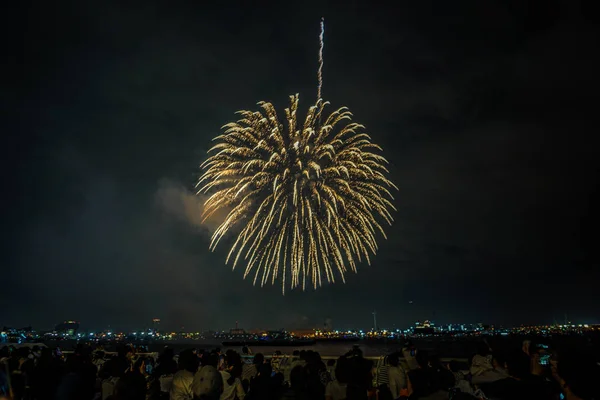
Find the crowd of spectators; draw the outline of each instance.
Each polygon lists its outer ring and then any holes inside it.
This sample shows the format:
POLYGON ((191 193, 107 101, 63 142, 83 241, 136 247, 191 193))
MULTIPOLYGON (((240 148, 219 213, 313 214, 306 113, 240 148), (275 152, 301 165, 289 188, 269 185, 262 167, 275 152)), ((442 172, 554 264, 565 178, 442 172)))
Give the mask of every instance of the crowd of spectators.
POLYGON ((599 365, 585 356, 569 352, 557 353, 543 345, 525 341, 522 348, 505 350, 492 348, 484 341, 467 363, 442 362, 436 354, 417 349, 408 342, 403 349, 389 355, 377 365, 363 356, 358 346, 337 359, 324 362, 317 351, 296 351, 285 366, 278 363, 279 357, 268 359, 259 353, 251 357, 246 348, 243 356, 232 350, 222 351, 184 350, 177 355, 168 347, 155 359, 130 346, 121 346, 111 357, 101 349, 80 344, 66 356, 58 349, 43 347, 5 347, 0 350, 0 399, 23 400, 303 400, 408 400, 475 399, 516 400, 523 399, 556 400, 588 400, 599 399, 596 381, 600 376, 599 365))

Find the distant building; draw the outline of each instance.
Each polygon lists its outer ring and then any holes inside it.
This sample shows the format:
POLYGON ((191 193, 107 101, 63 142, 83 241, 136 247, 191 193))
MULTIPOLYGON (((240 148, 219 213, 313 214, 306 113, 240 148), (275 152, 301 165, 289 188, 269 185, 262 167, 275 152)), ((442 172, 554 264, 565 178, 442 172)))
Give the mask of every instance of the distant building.
POLYGON ((56 325, 55 327, 55 331, 60 334, 62 334, 68 336, 75 336, 79 327, 79 322, 70 320, 69 321, 65 321, 56 325))
POLYGON ((160 319, 159 318, 155 318, 152 320, 153 324, 153 333, 157 333, 159 330, 160 323, 160 319))
POLYGON ((244 329, 240 328, 239 329, 238 321, 236 321, 235 326, 235 328, 231 329, 230 330, 229 334, 233 336, 238 335, 245 335, 246 333, 244 329))
POLYGON ((433 323, 428 320, 426 320, 422 323, 418 321, 417 321, 414 328, 414 333, 417 334, 422 334, 427 335, 434 334, 435 332, 435 328, 433 323))

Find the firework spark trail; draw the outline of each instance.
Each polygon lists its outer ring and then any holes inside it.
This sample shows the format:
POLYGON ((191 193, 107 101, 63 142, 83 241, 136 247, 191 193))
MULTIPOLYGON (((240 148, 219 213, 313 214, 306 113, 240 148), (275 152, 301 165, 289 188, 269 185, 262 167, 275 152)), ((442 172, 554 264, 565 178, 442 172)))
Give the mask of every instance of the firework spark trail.
POLYGON ((323 17, 320 24, 321 28, 321 32, 319 38, 320 42, 319 55, 318 81, 317 101, 322 99, 322 88, 323 82, 322 71, 324 62, 323 59, 324 37, 324 17, 323 17))
POLYGON ((326 281, 335 283, 336 275, 344 281, 348 269, 356 272, 357 263, 364 259, 370 264, 369 255, 377 251, 376 232, 386 236, 378 220, 392 224, 393 198, 389 188, 397 189, 387 177, 386 160, 375 152, 381 150, 363 130, 364 126, 350 121, 352 115, 344 106, 320 120, 327 103, 319 99, 315 105, 310 107, 303 123, 297 124, 299 96, 290 96, 291 104, 285 111, 285 124, 280 121, 272 103, 260 102, 261 111, 240 111, 241 119, 225 125, 223 134, 215 138, 216 144, 209 152, 213 154, 200 166, 204 171, 197 184, 198 192, 210 194, 205 204, 203 215, 205 219, 219 211, 230 210, 214 233, 210 245, 212 251, 227 233, 233 230, 239 231, 225 262, 232 261, 234 270, 239 263, 246 264, 244 278, 252 274, 254 283, 260 281, 261 286, 282 277, 282 290, 285 294, 286 282, 292 289, 300 285, 305 289, 307 280, 316 288, 326 281))

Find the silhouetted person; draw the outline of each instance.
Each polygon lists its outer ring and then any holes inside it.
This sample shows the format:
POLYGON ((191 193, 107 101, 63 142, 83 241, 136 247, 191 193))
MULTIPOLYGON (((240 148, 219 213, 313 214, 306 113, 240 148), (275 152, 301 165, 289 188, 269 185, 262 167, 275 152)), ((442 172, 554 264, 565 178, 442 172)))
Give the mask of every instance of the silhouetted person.
POLYGON ((179 364, 180 370, 174 375, 170 393, 170 400, 189 400, 193 398, 192 384, 193 384, 194 375, 197 371, 199 364, 199 359, 190 349, 179 353, 179 364))
POLYGON ((391 398, 395 400, 400 398, 402 395, 406 395, 405 390, 407 387, 407 381, 406 374, 403 368, 401 367, 398 353, 394 353, 388 357, 389 368, 388 371, 388 376, 391 398))
POLYGON ((504 379, 498 380, 485 386, 485 394, 490 398, 501 400, 514 400, 537 399, 541 400, 550 399, 549 394, 543 392, 538 385, 531 383, 530 360, 526 353, 519 349, 508 354, 506 358, 506 368, 509 376, 504 379))
POLYGON ((99 374, 101 379, 106 379, 111 377, 115 378, 119 378, 125 375, 126 372, 130 370, 131 366, 131 359, 133 355, 133 350, 128 346, 120 346, 117 350, 117 356, 109 360, 103 365, 102 369, 99 374))
POLYGON ((221 375, 217 369, 218 359, 218 355, 215 353, 205 353, 202 357, 201 362, 202 366, 195 374, 192 385, 192 390, 194 395, 194 399, 209 400, 218 400, 223 392, 223 380, 221 375))
POLYGON ((305 371, 303 367, 298 365, 298 366, 293 367, 290 373, 290 387, 280 398, 280 400, 310 400, 307 389, 306 375, 305 371))
POLYGON ((347 395, 347 385, 350 379, 351 374, 349 361, 343 356, 337 360, 335 368, 335 375, 336 379, 330 382, 326 385, 325 394, 325 400, 341 400, 346 399, 347 395))
POLYGON ((368 393, 372 385, 372 361, 365 359, 362 355, 362 351, 356 347, 352 351, 347 354, 348 359, 350 363, 350 375, 347 387, 347 400, 366 400, 368 397, 368 393))
POLYGON ((41 400, 54 398, 58 387, 60 383, 63 370, 62 362, 52 356, 52 350, 48 348, 41 348, 40 356, 35 367, 32 379, 32 392, 34 399, 41 400))
POLYGON ((86 359, 86 355, 74 353, 69 355, 66 362, 66 375, 64 375, 57 390, 56 397, 57 400, 87 400, 92 399, 94 393, 95 377, 95 368, 91 362, 86 359))
POLYGON ((145 368, 145 358, 141 358, 136 361, 133 367, 122 376, 118 381, 115 386, 114 394, 108 398, 111 400, 146 400, 146 379, 144 374, 145 368))
POLYGON ((154 375, 158 377, 166 375, 173 375, 178 371, 178 367, 176 362, 174 359, 174 353, 173 349, 166 347, 162 354, 158 357, 155 370, 154 371, 154 375))

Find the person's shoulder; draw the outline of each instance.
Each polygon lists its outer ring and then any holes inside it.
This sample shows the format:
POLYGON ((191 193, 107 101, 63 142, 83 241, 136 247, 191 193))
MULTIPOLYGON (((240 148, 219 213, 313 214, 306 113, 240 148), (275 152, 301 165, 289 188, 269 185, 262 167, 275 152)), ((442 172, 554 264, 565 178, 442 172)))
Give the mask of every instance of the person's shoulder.
POLYGON ((197 374, 209 374, 216 373, 220 372, 213 366, 207 365, 206 366, 202 366, 202 367, 198 369, 197 374))
POLYGON ((178 380, 185 379, 189 377, 194 375, 190 372, 186 370, 180 370, 173 375, 173 381, 178 380))

